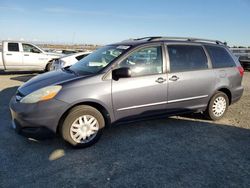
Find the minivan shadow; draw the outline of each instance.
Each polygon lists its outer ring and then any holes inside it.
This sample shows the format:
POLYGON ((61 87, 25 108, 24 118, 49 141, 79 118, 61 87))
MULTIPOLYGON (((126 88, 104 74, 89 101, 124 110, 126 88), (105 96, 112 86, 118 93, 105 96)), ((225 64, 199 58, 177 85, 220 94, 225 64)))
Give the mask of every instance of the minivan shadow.
MULTIPOLYGON (((71 176, 76 177, 80 177, 83 182, 93 186, 95 185, 85 172, 87 171, 99 178, 98 185, 106 184, 106 177, 112 178, 112 184, 118 185, 126 179, 126 185, 133 185, 135 182, 141 185, 147 184, 149 187, 154 186, 154 182, 159 182, 159 185, 173 185, 180 184, 188 187, 210 185, 218 187, 223 186, 227 187, 233 184, 242 185, 249 185, 250 181, 247 175, 250 170, 250 149, 249 145, 250 141, 250 130, 224 125, 218 125, 214 123, 189 120, 183 120, 171 118, 143 121, 135 123, 123 124, 118 125, 105 130, 102 138, 98 143, 88 148, 77 150, 73 149, 68 145, 63 143, 61 139, 48 140, 42 141, 19 141, 26 148, 22 158, 28 158, 29 153, 34 153, 38 160, 34 162, 39 165, 45 162, 47 166, 53 162, 53 171, 70 167, 71 176), (106 174, 103 179, 103 174, 106 174)), ((71 183, 75 185, 79 185, 79 178, 74 178, 71 183)), ((52 180, 55 175, 48 178, 52 180)), ((37 176, 39 182, 39 172, 37 176)))
MULTIPOLYGON (((152 150, 152 147, 160 146, 165 147, 165 146, 172 147, 167 145, 170 144, 181 143, 187 145, 185 147, 192 146, 191 142, 196 142, 195 145, 196 149, 206 147, 212 144, 217 148, 216 143, 223 144, 219 147, 221 147, 228 142, 235 141, 239 141, 238 146, 244 142, 248 145, 247 142, 250 141, 250 130, 242 128, 235 127, 227 125, 217 124, 213 122, 208 122, 200 121, 197 119, 187 119, 187 115, 185 119, 181 119, 174 117, 166 117, 164 120, 163 118, 150 120, 142 120, 137 122, 123 123, 111 126, 110 128, 105 129, 102 137, 98 143, 87 150, 91 150, 93 148, 98 148, 101 150, 108 147, 110 151, 112 151, 111 146, 117 149, 127 149, 129 148, 133 150, 137 147, 145 147, 140 144, 146 144, 150 145, 152 150), (202 144, 199 146, 196 144, 202 144)), ((65 149, 68 150, 74 149, 69 145, 65 143, 65 149)), ((54 146, 57 147, 57 140, 54 146)), ((41 139, 38 143, 43 142, 41 139)), ((195 118, 192 115, 191 118, 195 118)), ((225 147, 229 147, 226 144, 225 147)), ((84 151, 85 149, 81 150, 84 151)))
POLYGON ((208 121, 208 119, 204 113, 190 113, 188 114, 189 113, 185 114, 179 115, 181 117, 194 119, 199 120, 208 121))

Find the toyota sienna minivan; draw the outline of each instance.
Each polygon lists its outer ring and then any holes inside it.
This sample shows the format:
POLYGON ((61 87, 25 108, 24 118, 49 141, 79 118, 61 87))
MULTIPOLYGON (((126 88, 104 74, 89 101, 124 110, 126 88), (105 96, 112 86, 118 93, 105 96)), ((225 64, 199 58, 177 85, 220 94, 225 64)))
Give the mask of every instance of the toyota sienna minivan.
POLYGON ((66 67, 59 70, 38 75, 19 87, 15 95, 10 102, 13 126, 19 133, 43 133, 49 131, 60 134, 64 140, 76 147, 86 147, 96 143, 102 134, 103 128, 120 121, 135 120, 139 118, 169 114, 171 115, 190 112, 203 112, 212 120, 218 120, 226 113, 228 106, 239 100, 243 92, 243 88, 241 84, 244 71, 237 59, 231 53, 225 44, 219 41, 191 38, 157 37, 146 37, 104 46, 70 67, 66 67))

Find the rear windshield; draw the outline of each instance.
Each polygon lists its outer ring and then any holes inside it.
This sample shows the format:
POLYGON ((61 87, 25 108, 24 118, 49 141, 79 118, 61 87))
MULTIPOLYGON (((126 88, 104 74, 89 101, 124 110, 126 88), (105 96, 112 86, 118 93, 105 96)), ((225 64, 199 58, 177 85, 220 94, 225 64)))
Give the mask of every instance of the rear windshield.
POLYGON ((232 67, 236 66, 234 61, 233 59, 226 49, 222 47, 214 46, 208 46, 207 44, 206 48, 208 52, 212 62, 213 68, 221 68, 232 67))
POLYGON ((129 46, 117 46, 113 45, 111 46, 105 46, 95 51, 78 62, 70 67, 71 70, 78 73, 79 74, 93 74, 98 72, 104 68, 111 63, 114 59, 118 57, 122 54, 128 49, 131 47, 129 46))

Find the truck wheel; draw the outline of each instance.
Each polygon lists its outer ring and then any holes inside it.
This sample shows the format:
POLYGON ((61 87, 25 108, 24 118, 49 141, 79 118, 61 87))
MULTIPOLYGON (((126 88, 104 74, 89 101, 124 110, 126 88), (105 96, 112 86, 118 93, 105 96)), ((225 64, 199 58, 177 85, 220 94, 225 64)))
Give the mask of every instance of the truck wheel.
POLYGON ((76 107, 71 110, 66 118, 63 123, 61 131, 61 134, 64 140, 69 143, 73 146, 78 148, 82 148, 90 146, 96 143, 100 138, 102 134, 102 131, 105 125, 105 122, 103 117, 101 113, 96 109, 90 106, 85 105, 81 105, 76 107))
POLYGON ((49 62, 48 62, 47 66, 46 64, 45 72, 47 72, 51 71, 52 63, 52 61, 51 61, 49 62))
POLYGON ((229 100, 227 95, 225 93, 218 91, 213 96, 210 101, 207 109, 206 112, 207 117, 212 120, 218 120, 222 118, 226 112, 228 108, 229 104, 229 100))

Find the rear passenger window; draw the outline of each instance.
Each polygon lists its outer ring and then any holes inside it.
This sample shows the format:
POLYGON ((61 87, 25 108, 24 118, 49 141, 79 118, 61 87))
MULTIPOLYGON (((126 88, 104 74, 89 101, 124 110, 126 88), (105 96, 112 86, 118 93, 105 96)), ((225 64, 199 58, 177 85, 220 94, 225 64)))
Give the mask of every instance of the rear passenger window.
POLYGON ((8 51, 18 52, 19 50, 19 48, 18 43, 8 43, 8 51))
POLYGON ((207 69, 208 67, 207 58, 205 53, 202 47, 201 46, 183 45, 168 45, 168 50, 170 61, 170 68, 171 72, 178 72, 187 71, 198 70, 207 69))
POLYGON ((235 65, 235 63, 233 59, 227 51, 227 50, 221 47, 213 46, 206 46, 206 48, 208 52, 212 62, 213 68, 217 68, 234 67, 235 65))

